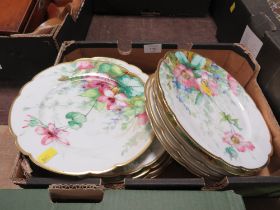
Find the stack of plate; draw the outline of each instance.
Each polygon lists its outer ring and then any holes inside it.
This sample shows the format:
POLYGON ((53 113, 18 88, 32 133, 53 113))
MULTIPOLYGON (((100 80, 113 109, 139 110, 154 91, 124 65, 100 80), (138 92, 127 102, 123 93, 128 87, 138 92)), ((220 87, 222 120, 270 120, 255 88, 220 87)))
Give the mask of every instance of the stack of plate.
POLYGON ((149 77, 138 68, 116 59, 99 57, 89 59, 80 59, 70 63, 64 63, 50 68, 40 73, 30 82, 25 85, 13 105, 10 114, 10 127, 17 138, 16 142, 21 152, 29 156, 34 163, 43 168, 56 173, 71 175, 90 175, 111 178, 111 180, 118 180, 122 177, 128 176, 133 177, 153 177, 159 174, 171 159, 154 135, 145 111, 144 84, 149 77))
POLYGON ((242 87, 230 74, 210 60, 190 51, 175 51, 173 52, 168 52, 163 59, 159 62, 157 71, 150 78, 147 82, 145 87, 146 103, 146 109, 155 133, 162 145, 175 160, 185 167, 191 172, 195 174, 209 179, 216 180, 228 175, 250 175, 256 173, 268 163, 272 148, 270 141, 270 133, 262 116, 255 104, 242 87))

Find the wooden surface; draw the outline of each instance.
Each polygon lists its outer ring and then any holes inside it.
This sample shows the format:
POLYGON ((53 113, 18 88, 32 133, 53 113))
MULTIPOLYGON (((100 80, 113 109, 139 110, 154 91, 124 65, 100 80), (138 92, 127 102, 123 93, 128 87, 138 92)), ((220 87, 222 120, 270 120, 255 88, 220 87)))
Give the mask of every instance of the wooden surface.
POLYGON ((4 189, 19 188, 18 186, 13 184, 10 179, 13 168, 13 166, 15 162, 15 158, 17 154, 18 151, 15 146, 14 139, 10 133, 8 127, 9 126, 2 126, 4 125, 0 126, 0 189, 4 189))
POLYGON ((0 32, 1 34, 5 34, 16 33, 21 32, 32 8, 33 4, 33 0, 0 0, 0 32))

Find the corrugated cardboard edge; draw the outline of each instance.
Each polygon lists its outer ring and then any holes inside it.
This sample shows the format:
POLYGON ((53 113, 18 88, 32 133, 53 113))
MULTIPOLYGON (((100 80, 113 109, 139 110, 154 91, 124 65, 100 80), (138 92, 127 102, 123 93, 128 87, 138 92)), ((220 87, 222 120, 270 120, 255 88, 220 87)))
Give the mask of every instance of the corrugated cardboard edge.
POLYGON ((100 202, 103 198, 104 191, 103 193, 104 188, 102 185, 86 184, 52 184, 54 185, 50 185, 48 190, 49 192, 50 197, 52 201, 62 201, 66 200, 69 201, 69 200, 73 201, 77 200, 79 201, 83 200, 87 201, 100 202))
POLYGON ((56 58, 54 65, 55 65, 59 64, 62 57, 63 53, 66 49, 67 48, 73 44, 75 44, 76 41, 64 41, 61 46, 56 58))
POLYGON ((202 190, 212 191, 221 190, 227 187, 229 183, 229 181, 227 177, 224 177, 223 179, 217 182, 213 183, 210 184, 210 183, 205 182, 205 186, 200 189, 202 190))
POLYGON ((27 179, 25 178, 20 178, 19 179, 18 174, 21 169, 21 165, 22 161, 21 157, 21 153, 18 153, 16 156, 13 167, 13 170, 12 170, 10 178, 13 183, 19 185, 25 185, 27 183, 27 179))
MULTIPOLYGON (((54 34, 57 29, 58 31, 59 26, 57 26, 53 28, 50 33, 46 34, 35 34, 29 33, 17 34, 13 34, 9 36, 15 38, 20 38, 25 37, 23 38, 28 38, 33 37, 31 38, 38 37, 52 37, 54 34)), ((64 22, 60 23, 63 24, 63 23, 64 22)))
POLYGON ((31 175, 33 171, 28 161, 25 157, 22 156, 21 167, 24 173, 24 175, 28 180, 31 176, 33 175, 31 175))

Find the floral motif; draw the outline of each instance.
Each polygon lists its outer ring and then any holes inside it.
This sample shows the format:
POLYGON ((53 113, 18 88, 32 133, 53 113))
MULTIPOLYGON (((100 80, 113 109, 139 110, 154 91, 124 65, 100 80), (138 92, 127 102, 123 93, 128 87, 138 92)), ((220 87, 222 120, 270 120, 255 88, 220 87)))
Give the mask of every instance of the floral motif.
MULTIPOLYGON (((176 96, 181 104, 182 103, 187 111, 192 114, 189 108, 190 104, 199 105, 203 102, 206 108, 205 112, 209 113, 209 101, 218 109, 222 116, 219 123, 227 124, 227 129, 231 131, 224 132, 224 136, 221 136, 221 140, 228 145, 225 150, 225 151, 230 157, 235 159, 238 158, 238 152, 246 152, 253 151, 256 147, 249 141, 245 141, 241 134, 235 131, 242 131, 242 128, 239 123, 239 119, 224 110, 221 105, 216 103, 214 97, 222 94, 226 94, 229 89, 234 95, 238 95, 238 91, 240 87, 239 83, 228 73, 209 59, 206 59, 195 53, 187 51, 176 51, 178 52, 168 54, 167 58, 163 63, 162 68, 165 68, 170 74, 164 74, 168 82, 167 82, 166 87, 170 89, 174 88, 174 90, 178 92, 176 96)), ((213 120, 208 117, 207 122, 213 120)))
POLYGON ((88 76, 84 78, 85 81, 83 85, 83 88, 88 89, 94 88, 98 88, 100 92, 104 89, 107 89, 112 88, 117 86, 117 84, 114 80, 104 79, 99 78, 101 77, 92 76, 88 76))
POLYGON ((100 96, 96 99, 100 102, 102 102, 106 103, 108 111, 109 110, 120 110, 123 108, 128 106, 128 104, 126 101, 127 97, 122 93, 117 93, 114 89, 110 90, 111 89, 106 89, 102 91, 104 92, 102 93, 105 94, 100 96))
POLYGON ((78 61, 77 64, 77 68, 80 70, 86 70, 94 68, 93 64, 89 61, 85 61, 87 60, 83 61, 78 61))
POLYGON ((125 69, 117 65, 100 61, 90 61, 84 60, 82 61, 78 61, 75 65, 76 69, 72 73, 72 75, 62 75, 58 80, 63 82, 70 81, 72 85, 79 89, 79 96, 87 98, 83 105, 87 110, 80 112, 74 110, 65 114, 65 119, 67 123, 62 129, 56 127, 54 123, 45 124, 35 117, 29 116, 28 124, 23 128, 30 127, 36 127, 35 132, 39 135, 43 136, 41 143, 45 145, 55 142, 59 142, 69 146, 70 144, 65 138, 68 129, 78 130, 87 122, 87 118, 93 109, 99 111, 105 110, 114 111, 114 116, 110 119, 107 120, 110 121, 108 129, 113 129, 120 121, 122 129, 126 129, 132 121, 136 119, 139 126, 145 126, 148 122, 148 118, 145 111, 144 112, 145 103, 143 83, 138 77, 130 73, 125 69), (80 70, 87 70, 85 76, 81 75, 80 70))
POLYGON ((230 131, 224 133, 223 141, 228 144, 232 146, 240 152, 246 152, 246 150, 252 151, 256 148, 255 147, 250 141, 245 141, 242 135, 238 133, 230 131))
POLYGON ((148 117, 146 112, 144 112, 135 116, 139 119, 138 120, 139 125, 146 125, 149 121, 148 117))
POLYGON ((218 85, 215 81, 215 80, 210 77, 208 72, 205 71, 201 73, 201 78, 198 79, 200 85, 200 91, 204 94, 208 95, 209 96, 214 96, 218 95, 217 89, 218 91, 218 85))
POLYGON ((41 144, 43 145, 47 145, 53 142, 59 142, 66 145, 70 145, 70 143, 66 140, 65 136, 68 132, 66 130, 58 128, 52 123, 50 123, 46 126, 38 126, 35 130, 36 133, 43 136, 43 137, 41 140, 41 144))
POLYGON ((182 64, 178 64, 174 69, 174 75, 178 82, 184 86, 185 88, 189 89, 193 88, 194 89, 199 90, 199 85, 195 78, 193 73, 191 69, 187 68, 183 65, 182 64))
POLYGON ((41 140, 41 144, 43 145, 47 145, 53 142, 59 142, 65 145, 70 145, 69 141, 66 138, 66 137, 68 133, 66 129, 58 128, 56 127, 54 123, 50 123, 47 125, 43 123, 37 118, 33 116, 29 115, 27 115, 28 119, 24 121, 27 122, 27 125, 23 126, 23 128, 33 127, 37 127, 35 128, 35 132, 39 135, 42 135, 43 137, 41 140))

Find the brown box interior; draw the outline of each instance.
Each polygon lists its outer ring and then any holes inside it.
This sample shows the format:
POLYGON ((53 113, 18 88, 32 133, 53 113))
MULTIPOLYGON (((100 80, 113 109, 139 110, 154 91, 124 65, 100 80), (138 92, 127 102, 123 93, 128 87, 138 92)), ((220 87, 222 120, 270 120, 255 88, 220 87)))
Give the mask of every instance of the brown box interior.
MULTIPOLYGON (((239 46, 233 46, 244 52, 245 58, 232 50, 216 48, 217 49, 199 49, 195 48, 191 50, 211 59, 231 73, 242 85, 253 99, 263 115, 266 122, 270 130, 272 143, 274 148, 274 152, 271 158, 270 164, 261 171, 257 176, 263 177, 264 176, 271 177, 276 176, 280 176, 280 131, 279 126, 263 94, 256 81, 259 70, 259 66, 256 62, 244 48, 244 50, 239 46)), ((73 51, 71 47, 76 43, 68 42, 70 43, 64 43, 58 55, 56 63, 72 61, 79 58, 86 57, 103 56, 121 59, 131 64, 138 66, 145 72, 149 74, 153 73, 156 70, 158 61, 160 60, 169 49, 162 49, 162 53, 145 53, 142 47, 133 48, 125 52, 116 47, 93 47, 95 48, 85 47, 80 48, 76 47, 73 51)), ((41 170, 23 156, 19 156, 12 178, 13 182, 19 184, 28 184, 27 180, 36 177, 38 182, 45 181, 39 178, 49 178, 63 180, 70 177, 53 174, 43 170, 41 170)), ((174 161, 164 172, 159 178, 197 178, 185 169, 174 161)), ((202 189, 204 180, 199 178, 194 179, 198 188, 202 189)), ((225 187, 228 183, 221 186, 218 185, 217 189, 225 187)), ((89 177, 81 177, 81 179, 87 178, 89 177)), ((242 177, 238 177, 242 182, 242 177)), ((208 185, 212 187, 217 185, 208 185)), ((80 180, 78 177, 75 181, 80 180)), ((280 178, 278 181, 280 184, 280 178)))
MULTIPOLYGON (((273 145, 274 151, 270 164, 260 172, 260 175, 266 176, 275 174, 276 173, 280 175, 280 129, 278 124, 256 80, 259 72, 260 68, 254 58, 244 49, 249 56, 255 67, 252 67, 248 61, 243 57, 242 57, 232 50, 192 49, 192 51, 196 52, 205 57, 209 58, 225 69, 244 87, 248 94, 252 97, 263 116, 271 132, 271 140, 273 145)), ((144 53, 142 48, 134 48, 127 52, 123 52, 118 48, 96 48, 92 49, 88 48, 81 48, 75 50, 63 57, 63 59, 59 62, 68 62, 79 58, 100 56, 109 57, 120 59, 139 67, 146 73, 151 74, 157 69, 158 60, 159 61, 169 49, 162 49, 162 53, 144 53)))

